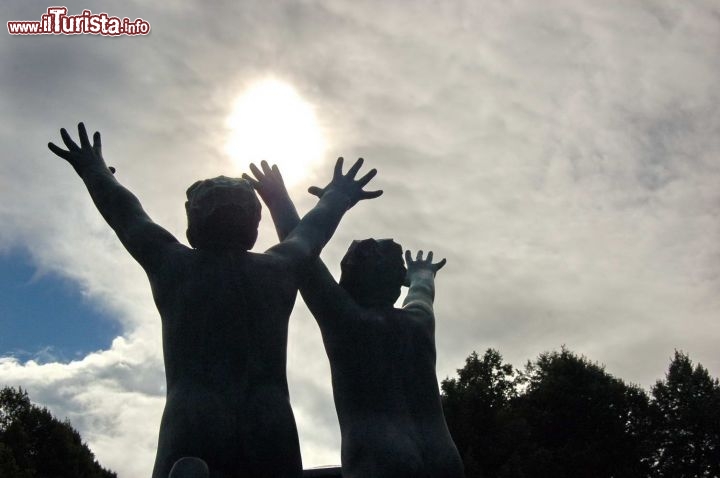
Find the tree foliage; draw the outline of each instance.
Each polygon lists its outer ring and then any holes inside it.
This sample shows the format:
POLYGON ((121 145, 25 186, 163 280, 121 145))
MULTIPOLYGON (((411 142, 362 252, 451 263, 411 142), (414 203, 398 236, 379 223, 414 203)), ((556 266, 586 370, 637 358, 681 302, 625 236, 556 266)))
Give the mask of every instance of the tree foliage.
POLYGON ((456 377, 442 382, 443 404, 448 425, 465 463, 467 478, 580 477, 656 477, 661 478, 720 477, 720 386, 701 365, 694 366, 686 355, 676 352, 665 379, 657 382, 650 396, 642 389, 611 375, 600 365, 563 348, 558 352, 549 352, 528 363, 522 373, 502 361, 499 351, 488 349, 482 357, 473 351, 456 377))
POLYGON ((524 373, 527 381, 527 391, 513 403, 514 411, 527 422, 530 440, 525 445, 522 462, 526 476, 546 477, 577 476, 608 477, 643 477, 647 470, 648 450, 647 440, 649 401, 647 394, 637 387, 629 385, 607 373, 604 368, 563 348, 560 352, 544 353, 533 363, 528 364, 524 373))
POLYGON ((694 367, 689 357, 681 352, 676 351, 665 380, 658 380, 652 390, 655 408, 653 437, 655 442, 653 475, 659 477, 685 478, 690 477, 720 477, 720 386, 717 379, 713 379, 705 368, 698 364, 694 367))
POLYGON ((116 474, 101 467, 88 447, 83 443, 79 434, 68 422, 55 419, 47 409, 32 405, 26 392, 21 389, 6 387, 0 390, 0 477, 9 478, 116 478, 116 474))
POLYGON ((443 398, 446 419, 453 433, 453 437, 464 461, 469 476, 495 476, 509 459, 517 431, 522 431, 509 412, 508 404, 517 394, 518 376, 512 365, 503 363, 502 357, 498 351, 489 348, 481 358, 475 351, 468 357, 464 368, 458 370, 459 377, 455 379, 447 379, 442 382, 443 398))

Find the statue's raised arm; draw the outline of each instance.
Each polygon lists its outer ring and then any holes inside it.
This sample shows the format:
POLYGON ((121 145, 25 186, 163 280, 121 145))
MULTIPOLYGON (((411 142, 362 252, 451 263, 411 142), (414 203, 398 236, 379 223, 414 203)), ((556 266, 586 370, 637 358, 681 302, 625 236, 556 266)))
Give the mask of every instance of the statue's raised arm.
POLYGON ((414 261, 410 252, 408 249, 405 254, 407 269, 407 277, 406 281, 409 288, 407 295, 403 303, 403 310, 415 311, 434 319, 433 305, 435 289, 434 282, 434 278, 436 274, 446 263, 446 258, 437 263, 433 263, 433 251, 429 252, 423 261, 423 250, 419 250, 414 261))
POLYGON ((250 169, 254 176, 254 178, 245 173, 241 176, 251 184, 266 205, 270 211, 277 234, 280 241, 284 240, 300 222, 300 218, 293 202, 290 197, 281 174, 277 165, 270 166, 264 159, 260 165, 261 169, 251 162, 250 169))
POLYGON ((148 273, 158 267, 164 248, 171 244, 179 244, 176 238, 167 231, 153 222, 143 209, 138 199, 114 178, 114 169, 108 167, 103 159, 100 133, 95 131, 91 145, 83 122, 78 124, 78 130, 80 145, 76 144, 64 128, 60 132, 67 151, 50 142, 48 146, 51 151, 68 162, 84 182, 95 205, 103 217, 116 233, 123 245, 148 273))
MULTIPOLYGON (((314 315, 324 333, 336 327, 342 327, 345 318, 358 315, 357 306, 350 296, 334 279, 322 260, 318 256, 303 272, 301 291, 304 300, 314 311, 314 315)), ((254 163, 249 166, 255 178, 244 173, 243 178, 251 183, 269 209, 279 238, 282 242, 291 233, 300 222, 299 216, 286 188, 280 172, 276 165, 270 166, 266 161, 262 161, 259 169, 254 163)), ((368 199, 380 196, 383 191, 363 192, 360 199, 368 199)), ((322 198, 327 188, 311 187, 308 191, 322 198)), ((365 185, 377 172, 373 169, 360 182, 365 185)), ((338 165, 342 165, 342 158, 339 158, 334 175, 338 175, 338 165)), ((362 165, 362 158, 354 166, 362 165)))
MULTIPOLYGON (((320 199, 317 205, 305 215, 280 243, 266 252, 286 256, 294 262, 303 262, 318 256, 320 252, 330 239, 344 214, 361 200, 375 198, 381 195, 382 191, 366 191, 362 189, 373 179, 377 172, 374 168, 359 179, 355 178, 363 163, 363 158, 358 159, 346 174, 342 174, 343 158, 338 158, 334 170, 333 178, 325 188, 311 188, 313 194, 317 195, 320 199)), ((291 229, 283 223, 280 227, 283 233, 291 229)), ((260 192, 261 196, 268 193, 260 192)))

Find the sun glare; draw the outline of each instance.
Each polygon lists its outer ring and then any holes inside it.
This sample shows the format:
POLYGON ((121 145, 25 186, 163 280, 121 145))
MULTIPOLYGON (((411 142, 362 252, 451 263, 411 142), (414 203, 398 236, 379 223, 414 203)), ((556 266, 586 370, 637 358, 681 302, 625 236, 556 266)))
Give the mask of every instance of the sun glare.
POLYGON ((244 172, 249 172, 249 163, 259 164, 261 160, 266 160, 271 164, 277 164, 287 185, 291 186, 300 182, 314 165, 321 161, 325 147, 323 137, 312 106, 307 102, 288 84, 275 80, 266 80, 250 87, 238 97, 227 120, 229 135, 225 150, 237 168, 244 172))

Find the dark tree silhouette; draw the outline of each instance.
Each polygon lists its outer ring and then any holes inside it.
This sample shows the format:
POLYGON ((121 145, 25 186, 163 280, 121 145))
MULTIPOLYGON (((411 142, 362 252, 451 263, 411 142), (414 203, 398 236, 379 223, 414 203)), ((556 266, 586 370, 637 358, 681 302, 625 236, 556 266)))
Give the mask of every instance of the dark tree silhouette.
POLYGON ((510 408, 510 401, 517 396, 518 377, 512 365, 503 363, 502 357, 497 350, 488 349, 481 358, 475 351, 466 360, 465 367, 458 370, 458 378, 447 379, 442 382, 442 393, 444 412, 449 428, 464 461, 466 474, 470 478, 474 477, 497 476, 513 454, 518 435, 522 436, 524 429, 523 424, 513 417, 510 408))
POLYGON ((528 363, 524 374, 527 381, 527 391, 515 401, 515 412, 527 421, 530 434, 530 442, 520 462, 526 476, 541 477, 641 477, 647 475, 650 454, 648 438, 650 422, 648 395, 638 387, 629 385, 607 373, 604 368, 563 348, 560 352, 544 353, 533 363, 528 363))
POLYGON ((82 441, 79 434, 67 421, 62 422, 54 418, 47 409, 32 405, 26 391, 5 386, 0 392, 0 476, 7 478, 116 478, 116 474, 101 467, 95 459, 94 455, 82 441))
POLYGON ((6 447, 4 443, 0 442, 0 477, 17 478, 31 478, 30 474, 24 471, 21 471, 15 460, 11 450, 6 447))
POLYGON ((702 365, 695 366, 687 355, 676 350, 665 379, 657 381, 652 390, 654 401, 654 427, 655 451, 653 463, 653 476, 663 478, 720 477, 720 386, 717 378, 713 379, 702 365))
POLYGON ((442 387, 445 412, 449 427, 463 457, 468 478, 487 477, 508 478, 541 477, 647 477, 650 460, 650 405, 648 396, 642 389, 629 385, 605 372, 604 368, 563 348, 560 352, 544 353, 534 362, 528 362, 524 372, 518 374, 511 365, 503 363, 501 355, 495 350, 489 349, 482 358, 475 353, 469 356, 463 369, 458 370, 458 378, 444 380, 442 387))

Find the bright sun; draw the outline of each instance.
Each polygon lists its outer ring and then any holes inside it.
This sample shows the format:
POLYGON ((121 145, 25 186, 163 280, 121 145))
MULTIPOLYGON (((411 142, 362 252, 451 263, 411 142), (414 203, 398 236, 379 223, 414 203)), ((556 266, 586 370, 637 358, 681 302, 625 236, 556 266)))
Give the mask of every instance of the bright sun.
POLYGON ((230 131, 225 150, 233 162, 241 171, 250 173, 249 166, 251 162, 258 165, 262 159, 278 166, 288 187, 296 184, 307 175, 312 166, 321 161, 325 148, 325 143, 312 106, 307 102, 288 84, 275 80, 266 80, 251 86, 236 100, 226 123, 230 131))

